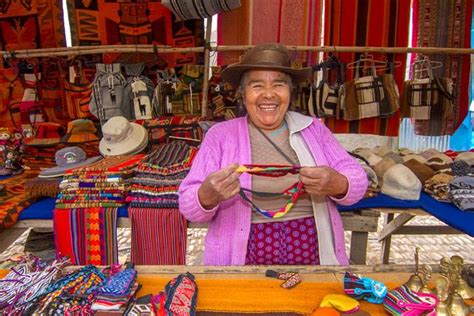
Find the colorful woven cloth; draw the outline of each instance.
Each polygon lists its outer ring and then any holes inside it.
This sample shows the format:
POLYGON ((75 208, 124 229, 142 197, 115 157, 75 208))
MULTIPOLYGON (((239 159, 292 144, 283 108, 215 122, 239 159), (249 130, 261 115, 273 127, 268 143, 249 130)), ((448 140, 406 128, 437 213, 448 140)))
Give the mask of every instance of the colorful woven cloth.
MULTIPOLYGON (((325 0, 325 23, 324 46, 363 46, 404 47, 408 46, 408 38, 410 14, 410 0, 388 1, 344 0, 325 0)), ((324 121, 331 131, 338 133, 372 134, 390 136, 398 136, 400 117, 398 112, 391 117, 383 119, 371 118, 353 121, 347 121, 330 118, 324 121)), ((406 54, 389 54, 385 56, 390 61, 396 61, 402 63, 395 69, 394 78, 400 92, 404 80, 406 63, 406 54)), ((361 53, 338 53, 338 58, 346 63, 356 60, 360 57, 361 53)), ((351 80, 354 75, 346 71, 346 80, 351 80)), ((374 58, 379 59, 386 58, 378 54, 374 54, 374 58)))
MULTIPOLYGON (((413 3, 413 47, 436 47, 471 48, 470 34, 471 36, 472 8, 472 0, 458 1, 428 0, 415 0, 413 3)), ((424 121, 416 120, 414 124, 415 132, 418 135, 436 136, 441 135, 449 135, 453 133, 464 119, 467 113, 469 104, 469 95, 470 55, 447 54, 429 55, 430 60, 435 61, 439 61, 443 63, 443 67, 437 69, 433 69, 434 75, 441 78, 450 78, 454 80, 456 98, 453 105, 454 115, 449 119, 447 127, 435 120, 424 121)))
POLYGON ((25 171, 24 173, 4 180, 0 180, 0 184, 5 185, 5 189, 4 194, 0 195, 0 231, 15 225, 22 210, 31 204, 32 200, 25 188, 25 180, 32 175, 25 171))
POLYGON ((118 263, 117 236, 117 208, 78 208, 76 209, 55 209, 53 212, 53 219, 55 235, 56 251, 58 255, 70 257, 73 264, 80 265, 90 264, 101 265, 109 265, 118 263))
POLYGON ((134 264, 157 265, 166 265, 185 264, 187 235, 187 223, 184 217, 179 213, 178 196, 178 187, 187 174, 190 168, 197 149, 181 141, 175 141, 167 144, 161 144, 142 161, 135 169, 136 175, 128 180, 130 188, 126 201, 130 203, 129 214, 132 230, 132 247, 131 257, 134 264))
MULTIPOLYGON (((308 282, 302 274, 302 283, 289 291, 280 287, 281 280, 275 279, 251 279, 243 277, 239 279, 209 279, 197 278, 196 282, 199 290, 197 301, 197 312, 215 312, 215 315, 226 315, 226 313, 233 313, 239 315, 250 313, 252 315, 267 313, 294 313, 300 315, 310 315, 320 304, 323 297, 327 294, 344 294, 342 282, 326 282, 322 280, 318 282, 308 282)), ((162 290, 170 279, 147 275, 139 275, 136 281, 142 284, 142 288, 138 294, 138 296, 150 293, 157 293, 162 290)), ((386 314, 382 305, 369 303, 365 301, 360 301, 360 309, 365 311, 374 316, 382 316, 386 314)), ((390 288, 394 288, 396 284, 392 282, 387 284, 390 288)))
POLYGON ((132 237, 131 235, 131 261, 140 265, 184 265, 186 261, 187 225, 187 221, 179 212, 177 207, 165 209, 153 208, 147 208, 129 207, 128 212, 131 224, 132 237))
POLYGON ((56 251, 59 255, 71 257, 72 262, 79 265, 90 264, 110 265, 118 262, 117 239, 117 208, 123 205, 125 201, 125 196, 129 186, 125 179, 130 176, 137 164, 145 155, 137 155, 133 156, 124 156, 108 157, 89 166, 68 171, 65 175, 60 185, 61 191, 56 200, 56 208, 53 214, 56 242, 56 251))

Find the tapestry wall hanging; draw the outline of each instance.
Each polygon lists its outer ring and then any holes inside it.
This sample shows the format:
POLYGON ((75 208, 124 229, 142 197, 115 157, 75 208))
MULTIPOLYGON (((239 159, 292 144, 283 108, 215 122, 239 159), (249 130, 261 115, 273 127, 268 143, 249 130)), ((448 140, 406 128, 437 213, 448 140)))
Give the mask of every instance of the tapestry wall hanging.
MULTIPOLYGON (((470 48, 471 25, 472 21, 472 0, 455 0, 451 1, 435 0, 414 0, 413 5, 413 46, 426 47, 470 48)), ((442 62, 443 66, 433 70, 433 76, 441 78, 451 78, 454 83, 454 113, 445 128, 439 129, 439 122, 432 120, 427 121, 415 120, 414 124, 415 134, 420 135, 434 136, 443 135, 452 135, 464 119, 468 111, 469 93, 470 56, 458 54, 433 54, 429 56, 430 60, 442 62)))
MULTIPOLYGON (((141 1, 129 0, 68 0, 68 7, 70 19, 72 39, 72 44, 76 46, 91 45, 109 45, 122 44, 126 45, 145 44, 168 45, 174 47, 186 47, 203 46, 203 20, 177 21, 173 14, 157 0, 145 0, 141 1)), ((186 64, 194 64, 198 62, 196 54, 162 54, 161 58, 171 67, 186 64)))
POLYGON ((0 50, 5 50, 9 51, 13 50, 43 48, 48 48, 65 46, 64 29, 62 11, 62 2, 57 0, 25 0, 19 1, 5 0, 0 2, 0 50))

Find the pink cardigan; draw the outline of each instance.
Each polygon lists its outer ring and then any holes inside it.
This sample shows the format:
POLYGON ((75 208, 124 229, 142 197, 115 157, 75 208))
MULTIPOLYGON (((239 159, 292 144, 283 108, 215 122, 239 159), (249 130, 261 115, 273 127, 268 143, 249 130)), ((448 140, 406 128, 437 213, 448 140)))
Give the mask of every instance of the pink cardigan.
MULTIPOLYGON (((245 164, 251 164, 251 157, 247 118, 243 117, 217 124, 208 131, 205 137, 188 176, 183 181, 179 189, 179 203, 180 211, 190 222, 209 223, 205 242, 204 265, 244 265, 246 254, 251 222, 251 207, 238 195, 224 202, 211 210, 206 210, 200 205, 197 194, 198 189, 207 175, 232 163, 245 164)), ((321 122, 315 119, 312 124, 301 131, 302 136, 309 148, 317 165, 328 165, 348 178, 349 184, 349 190, 344 198, 336 200, 327 197, 328 206, 334 237, 334 244, 336 257, 341 266, 349 263, 345 250, 344 233, 342 222, 334 201, 343 205, 354 204, 362 198, 367 188, 367 177, 365 172, 353 158, 348 154, 331 133, 321 122)), ((250 188, 251 182, 250 175, 242 174, 240 178, 241 186, 245 188, 250 188)))

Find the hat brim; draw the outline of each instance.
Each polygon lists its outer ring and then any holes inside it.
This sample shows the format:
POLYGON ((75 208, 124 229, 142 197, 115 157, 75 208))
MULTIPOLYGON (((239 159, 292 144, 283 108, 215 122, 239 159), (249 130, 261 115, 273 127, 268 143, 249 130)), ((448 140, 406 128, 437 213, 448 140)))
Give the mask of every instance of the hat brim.
POLYGON ((102 156, 96 156, 87 159, 81 162, 62 167, 58 166, 50 168, 47 169, 42 171, 38 176, 40 178, 47 178, 58 177, 63 176, 66 172, 66 171, 89 165, 98 161, 102 159, 102 156))
POLYGON ((274 70, 283 72, 291 76, 293 80, 293 82, 297 84, 311 78, 312 69, 308 67, 304 68, 295 68, 273 65, 251 64, 231 64, 221 72, 221 79, 230 83, 235 86, 239 86, 241 78, 244 72, 251 70, 274 70))
POLYGON ((28 146, 45 147, 54 146, 59 144, 60 142, 60 138, 43 139, 39 139, 33 138, 34 139, 29 139, 25 140, 25 144, 28 146))
POLYGON ((97 135, 96 135, 92 133, 79 134, 75 134, 71 133, 72 134, 66 134, 61 140, 62 143, 67 143, 71 144, 92 142, 101 140, 100 139, 97 135))
POLYGON ((136 123, 131 123, 132 131, 128 137, 128 138, 121 142, 113 143, 108 142, 103 137, 99 144, 99 150, 102 155, 107 156, 112 156, 123 155, 128 154, 134 152, 142 147, 144 142, 148 143, 148 135, 147 130, 143 126, 136 123))

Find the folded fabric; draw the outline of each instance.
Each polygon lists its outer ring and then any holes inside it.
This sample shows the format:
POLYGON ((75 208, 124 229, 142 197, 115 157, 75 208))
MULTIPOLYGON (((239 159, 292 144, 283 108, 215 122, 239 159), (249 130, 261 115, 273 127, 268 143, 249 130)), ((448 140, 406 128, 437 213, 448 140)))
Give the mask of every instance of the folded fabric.
POLYGON ((464 211, 468 211, 473 212, 474 210, 474 177, 468 176, 458 177, 453 179, 449 184, 449 197, 452 202, 460 209, 464 211))
POLYGON ((470 165, 470 164, 463 160, 456 160, 450 165, 453 175, 458 177, 463 176, 467 176, 474 175, 474 165, 470 165))
POLYGON ((359 310, 360 306, 358 301, 350 297, 344 295, 336 294, 329 294, 325 296, 324 296, 321 302, 320 307, 331 307, 337 309, 338 311, 345 312, 354 312, 359 310))
POLYGON ((449 189, 449 185, 448 187, 449 182, 453 179, 453 176, 445 173, 436 174, 424 183, 424 191, 431 195, 435 199, 442 202, 450 202, 449 195, 448 197, 449 189))

